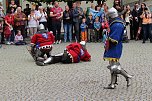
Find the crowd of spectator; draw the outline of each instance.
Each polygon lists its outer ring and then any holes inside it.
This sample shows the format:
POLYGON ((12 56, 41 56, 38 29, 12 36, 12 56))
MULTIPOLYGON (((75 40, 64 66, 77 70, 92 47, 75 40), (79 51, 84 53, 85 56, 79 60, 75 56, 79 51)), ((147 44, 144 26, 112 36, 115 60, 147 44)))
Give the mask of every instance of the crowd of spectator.
MULTIPOLYGON (((100 42, 103 40, 104 33, 105 31, 109 32, 109 23, 108 25, 109 20, 107 15, 108 9, 106 2, 104 2, 95 6, 93 3, 86 9, 88 10, 83 10, 81 6, 81 2, 78 1, 73 3, 72 8, 70 8, 67 4, 64 9, 60 7, 59 2, 55 1, 56 2, 50 2, 50 4, 48 4, 47 8, 45 8, 41 5, 32 4, 31 8, 28 3, 27 5, 26 3, 26 7, 22 12, 22 7, 16 5, 14 0, 11 0, 11 3, 8 8, 6 14, 4 14, 4 10, 2 5, 0 2, 0 44, 3 43, 8 45, 13 44, 25 44, 27 43, 23 41, 27 38, 30 38, 37 32, 39 23, 44 25, 46 30, 51 31, 52 31, 55 37, 56 44, 60 44, 62 41, 67 42, 77 41, 96 42, 100 42), (61 35, 62 37, 61 30, 62 24, 63 23, 64 34, 63 41, 61 35)), ((129 5, 121 6, 121 4, 119 1, 115 1, 113 6, 117 9, 119 15, 126 23, 127 39, 130 40, 143 40, 143 44, 145 41, 149 39, 152 44, 152 17, 151 13, 145 3, 141 3, 141 7, 140 8, 138 3, 135 3, 134 6, 133 11, 129 5)))

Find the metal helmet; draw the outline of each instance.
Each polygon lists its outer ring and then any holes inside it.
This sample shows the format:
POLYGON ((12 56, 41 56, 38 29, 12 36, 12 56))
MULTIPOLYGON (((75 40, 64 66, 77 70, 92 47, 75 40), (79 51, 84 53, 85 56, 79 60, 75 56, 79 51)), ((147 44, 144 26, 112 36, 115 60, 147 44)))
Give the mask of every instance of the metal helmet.
POLYGON ((118 11, 113 7, 109 9, 108 11, 108 15, 111 19, 112 18, 118 17, 118 11))
POLYGON ((85 41, 81 41, 80 43, 82 47, 86 49, 86 42, 85 41))
POLYGON ((44 30, 45 28, 43 24, 40 24, 38 27, 39 30, 44 30))

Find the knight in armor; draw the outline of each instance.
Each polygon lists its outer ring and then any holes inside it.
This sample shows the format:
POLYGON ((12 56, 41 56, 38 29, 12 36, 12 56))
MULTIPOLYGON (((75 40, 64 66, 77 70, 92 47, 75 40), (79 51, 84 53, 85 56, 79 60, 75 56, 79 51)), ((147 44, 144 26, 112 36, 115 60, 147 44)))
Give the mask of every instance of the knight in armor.
POLYGON ((112 89, 116 88, 117 82, 117 75, 119 74, 126 78, 127 83, 127 87, 129 87, 131 83, 130 80, 133 77, 127 73, 121 66, 119 62, 120 57, 121 57, 123 45, 122 47, 122 41, 125 27, 124 23, 122 19, 118 17, 118 13, 116 9, 112 7, 112 9, 111 7, 108 11, 109 20, 110 30, 106 43, 107 42, 106 46, 103 58, 105 59, 103 60, 108 60, 109 62, 109 66, 106 67, 110 70, 111 76, 111 83, 106 87, 103 88, 108 89, 112 89))
POLYGON ((40 59, 40 60, 44 60, 49 57, 51 56, 51 54, 52 46, 54 42, 54 37, 52 32, 46 31, 43 24, 40 24, 39 27, 39 31, 35 34, 32 36, 31 43, 31 54, 36 62, 37 61, 40 59), (48 57, 45 57, 46 56, 48 57))
POLYGON ((91 60, 91 56, 88 52, 86 48, 86 42, 84 41, 79 42, 81 43, 71 43, 70 45, 66 46, 66 48, 63 53, 58 54, 53 56, 51 56, 47 59, 44 61, 37 61, 36 64, 40 66, 43 66, 49 64, 53 64, 61 62, 62 63, 79 63, 81 61, 89 61, 91 60))

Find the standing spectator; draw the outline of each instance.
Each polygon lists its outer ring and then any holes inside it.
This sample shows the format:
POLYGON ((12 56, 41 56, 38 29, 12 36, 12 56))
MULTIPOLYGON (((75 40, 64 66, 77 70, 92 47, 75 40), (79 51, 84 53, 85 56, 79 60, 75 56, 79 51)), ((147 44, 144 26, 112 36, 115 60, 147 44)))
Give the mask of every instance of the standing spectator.
POLYGON ((128 4, 126 7, 127 11, 124 15, 124 19, 126 23, 126 27, 128 39, 130 40, 130 25, 131 23, 130 22, 131 16, 132 18, 130 6, 128 4))
POLYGON ((47 5, 49 10, 51 9, 49 8, 53 8, 53 2, 51 2, 47 5))
POLYGON ((21 31, 19 30, 17 30, 17 35, 15 37, 15 45, 25 45, 27 43, 23 41, 23 36, 21 35, 21 31))
POLYGON ((80 26, 81 30, 81 41, 83 41, 87 42, 87 28, 86 19, 84 18, 83 17, 82 22, 80 26))
POLYGON ((65 6, 65 11, 63 13, 63 20, 64 34, 64 42, 67 42, 67 38, 69 38, 69 41, 72 42, 72 14, 70 10, 69 11, 69 6, 65 6))
MULTIPOLYGON (((4 20, 5 14, 4 15, 4 11, 1 1, 0 3, 0 19, 3 20, 4 20)), ((2 31, 1 35, 1 39, 0 42, 3 43, 4 43, 4 33, 2 31)), ((3 22, 3 21, 2 20, 2 22, 3 22)))
POLYGON ((47 28, 47 20, 48 16, 47 18, 47 13, 45 12, 43 7, 41 6, 39 6, 39 13, 37 14, 38 18, 39 24, 43 24, 45 28, 46 31, 47 28))
POLYGON ((67 38, 69 38, 69 41, 72 42, 72 14, 70 10, 69 11, 69 6, 67 6, 69 5, 65 6, 65 11, 63 13, 63 20, 64 34, 64 42, 67 42, 67 38))
POLYGON ((29 6, 29 4, 26 4, 26 8, 24 9, 24 13, 26 16, 30 15, 31 9, 29 6))
POLYGON ((70 9, 72 14, 72 38, 74 41, 76 36, 75 35, 74 29, 75 27, 74 26, 73 15, 73 11, 76 7, 76 3, 74 3, 76 2, 72 3, 72 9, 70 9))
POLYGON ((150 42, 151 44, 152 42, 152 27, 151 29, 152 25, 152 17, 150 11, 149 12, 148 8, 145 8, 141 16, 140 17, 142 18, 142 22, 143 34, 143 42, 144 44, 146 40, 149 36, 150 42))
POLYGON ((0 49, 2 46, 1 45, 2 41, 2 37, 3 29, 3 20, 4 19, 0 18, 0 49))
POLYGON ((144 13, 145 9, 146 8, 147 8, 145 3, 143 2, 141 5, 141 9, 140 7, 138 15, 139 21, 139 26, 138 31, 136 37, 137 41, 138 39, 142 39, 142 36, 144 36, 142 32, 143 30, 142 31, 142 26, 143 18, 141 18, 141 15, 144 13))
POLYGON ((53 2, 50 2, 47 7, 47 17, 48 15, 47 23, 48 27, 47 25, 49 31, 52 31, 52 18, 50 16, 50 11, 53 7, 53 2))
POLYGON ((99 21, 99 17, 96 17, 94 24, 95 34, 96 41, 94 42, 98 42, 99 40, 99 36, 100 32, 101 24, 99 21))
POLYGON ((13 7, 16 12, 17 5, 15 4, 15 0, 11 0, 10 4, 8 8, 8 12, 10 9, 11 8, 13 7))
POLYGON ((82 21, 82 19, 84 16, 83 9, 79 6, 82 4, 78 1, 76 2, 77 8, 76 6, 73 10, 73 21, 75 33, 75 37, 77 41, 80 41, 80 25, 82 21))
POLYGON ((38 5, 37 5, 34 3, 32 3, 32 5, 31 9, 34 10, 34 11, 36 15, 39 14, 38 5))
POLYGON ((15 10, 12 6, 10 9, 11 16, 12 14, 14 17, 15 11, 15 10))
POLYGON ((0 18, 4 18, 5 14, 4 16, 4 9, 1 2, 0 3, 0 18))
POLYGON ((52 27, 53 33, 55 37, 56 43, 59 44, 61 43, 61 19, 63 16, 63 11, 61 7, 59 7, 59 4, 56 0, 54 3, 54 7, 52 8, 50 12, 50 16, 52 17, 52 27), (56 33, 57 30, 57 35, 56 33))
POLYGON ((20 30, 22 35, 23 35, 23 39, 24 38, 26 37, 25 32, 25 22, 27 18, 26 15, 22 12, 21 7, 18 7, 17 9, 17 13, 14 14, 15 24, 16 30, 20 30))
POLYGON ((31 36, 32 36, 37 32, 37 28, 38 24, 37 17, 34 11, 35 10, 31 10, 30 16, 29 14, 28 17, 28 24, 30 35, 31 36))
MULTIPOLYGON (((150 23, 149 28, 150 32, 149 30, 150 34, 152 40, 152 11, 151 13, 150 21, 149 25, 150 23)), ((151 41, 151 43, 152 43, 152 42, 151 41)))
MULTIPOLYGON (((29 6, 29 4, 26 4, 26 8, 24 10, 24 14, 28 17, 29 14, 30 16, 31 8, 29 6)), ((26 31, 25 29, 26 33, 25 31, 26 35, 27 37, 28 35, 26 34, 30 34, 27 32, 29 31, 28 26, 28 18, 26 21, 26 31)))
POLYGON ((11 14, 11 11, 8 11, 7 15, 5 17, 5 24, 6 26, 4 27, 9 27, 9 28, 11 31, 10 37, 9 35, 6 41, 8 42, 6 43, 9 44, 14 44, 14 39, 15 35, 14 31, 13 27, 14 29, 14 15, 11 14))
POLYGON ((137 40, 139 38, 136 38, 139 26, 139 16, 138 18, 139 13, 139 9, 138 5, 139 7, 138 3, 135 3, 134 8, 132 12, 133 20, 133 34, 131 34, 131 39, 136 39, 137 40))
POLYGON ((93 18, 91 13, 90 12, 86 22, 88 27, 88 42, 94 41, 94 31, 93 18))

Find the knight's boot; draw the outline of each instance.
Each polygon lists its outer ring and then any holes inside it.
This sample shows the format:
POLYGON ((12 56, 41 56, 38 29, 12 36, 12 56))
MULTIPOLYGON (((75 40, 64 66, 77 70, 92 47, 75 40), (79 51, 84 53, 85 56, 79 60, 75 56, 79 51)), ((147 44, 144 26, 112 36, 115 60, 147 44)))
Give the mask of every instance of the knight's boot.
POLYGON ((44 62, 40 61, 36 61, 36 64, 39 66, 45 66, 44 62))
POLYGON ((45 58, 41 57, 39 57, 38 56, 37 61, 41 61, 41 62, 45 61, 45 58))
POLYGON ((117 82, 117 74, 113 73, 111 73, 111 83, 106 87, 103 88, 106 89, 115 89, 116 86, 115 85, 117 82))
POLYGON ((53 62, 53 58, 51 57, 50 57, 44 61, 36 61, 36 64, 39 66, 44 66, 48 64, 51 64, 53 62))
POLYGON ((127 83, 127 87, 129 87, 131 85, 131 81, 129 80, 133 77, 127 73, 123 68, 121 68, 120 73, 120 74, 126 78, 127 83))

